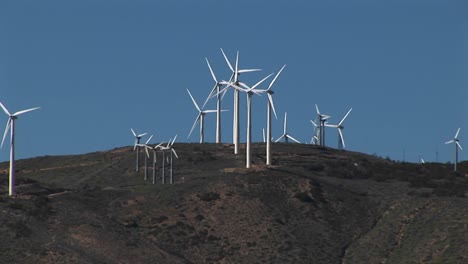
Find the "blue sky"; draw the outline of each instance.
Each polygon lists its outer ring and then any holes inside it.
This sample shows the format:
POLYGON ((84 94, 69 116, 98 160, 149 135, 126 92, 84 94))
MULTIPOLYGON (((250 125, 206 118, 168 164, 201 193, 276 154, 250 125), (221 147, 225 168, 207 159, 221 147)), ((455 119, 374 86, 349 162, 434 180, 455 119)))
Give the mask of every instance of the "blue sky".
MULTIPOLYGON (((241 68, 262 68, 262 72, 241 75, 241 79, 250 85, 287 64, 274 86, 274 97, 278 118, 273 124, 273 134, 276 139, 282 132, 283 112, 288 111, 288 132, 300 141, 309 142, 313 131, 309 120, 315 118, 315 102, 321 111, 332 116, 330 123, 337 123, 350 107, 354 109, 345 123, 345 139, 348 149, 401 160, 405 151, 407 161, 417 162, 420 155, 427 161, 434 161, 438 150, 440 161, 452 160, 453 147, 442 144, 453 137, 457 128, 461 126, 460 141, 467 148, 459 157, 466 160, 468 147, 468 3, 464 1, 243 1, 103 1, 99 0, 65 1, 0 1, 0 99, 12 112, 40 105, 43 109, 20 116, 17 123, 17 158, 83 153, 130 145, 134 141, 129 128, 156 135, 153 142, 166 141, 177 133, 179 141, 198 142, 197 130, 188 140, 187 135, 197 114, 186 91, 188 87, 198 101, 203 101, 214 84, 205 61, 207 57, 219 79, 229 79, 230 72, 220 52, 222 47, 232 61, 239 50, 241 68)), ((266 119, 266 96, 255 96, 253 100, 253 141, 261 141, 266 119)), ((223 116, 223 142, 232 142, 232 111, 223 116)), ((215 115, 206 115, 206 141, 215 142, 215 115)), ((245 96, 241 96, 241 140, 245 142, 245 96)), ((327 145, 337 147, 337 131, 330 128, 327 132, 327 145)), ((232 110, 232 93, 228 93, 223 102, 223 109, 232 110)), ((8 160, 8 146, 0 150, 0 160, 8 160)), ((2 131, 7 118, 0 114, 2 131)), ((214 110, 215 104, 213 100, 206 108, 214 110)))

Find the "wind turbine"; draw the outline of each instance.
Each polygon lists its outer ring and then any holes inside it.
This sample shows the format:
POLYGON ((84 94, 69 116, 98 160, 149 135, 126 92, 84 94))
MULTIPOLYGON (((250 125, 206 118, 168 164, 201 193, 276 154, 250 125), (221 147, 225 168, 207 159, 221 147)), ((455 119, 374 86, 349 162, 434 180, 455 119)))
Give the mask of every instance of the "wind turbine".
POLYGON ((165 143, 163 142, 160 143, 152 148, 151 148, 153 151, 153 168, 152 183, 155 184, 156 173, 157 157, 157 150, 160 149, 161 149, 161 145, 165 143))
POLYGON ((174 148, 173 149, 173 145, 177 137, 177 135, 176 135, 169 146, 169 150, 171 154, 170 159, 170 184, 174 183, 173 182, 173 157, 174 155, 177 159, 179 158, 174 148))
POLYGON ((319 125, 317 125, 317 123, 312 120, 310 120, 311 124, 314 126, 314 130, 313 135, 310 142, 311 144, 318 145, 319 143, 319 139, 318 137, 320 129, 319 131, 319 125))
POLYGON ((151 141, 151 140, 153 136, 152 134, 144 144, 140 144, 137 146, 142 147, 144 147, 146 153, 145 158, 145 171, 144 178, 145 182, 147 180, 148 170, 148 160, 150 157, 150 155, 148 149, 152 150, 152 147, 147 144, 151 141))
POLYGON ((264 92, 266 92, 266 90, 260 90, 255 88, 258 86, 272 75, 273 74, 271 74, 261 80, 251 87, 247 86, 246 84, 242 83, 240 84, 245 88, 238 87, 235 83, 231 84, 235 89, 246 93, 247 95, 247 132, 246 153, 246 168, 250 168, 251 166, 251 137, 252 139, 251 130, 251 100, 253 93, 258 94, 264 92))
POLYGON ((460 132, 460 128, 459 127, 453 139, 449 141, 445 142, 445 144, 447 144, 454 143, 455 147, 455 156, 454 167, 454 171, 457 171, 458 155, 458 148, 460 148, 460 150, 463 150, 458 138, 459 132, 460 132))
POLYGON ((324 125, 328 127, 337 128, 338 130, 338 149, 342 149, 345 148, 345 144, 343 134, 343 130, 344 128, 343 123, 352 110, 352 107, 345 115, 337 125, 330 124, 326 124, 324 125))
POLYGON ((203 108, 204 108, 209 99, 215 94, 217 99, 217 104, 216 111, 217 115, 216 124, 216 143, 221 143, 221 103, 222 97, 221 99, 220 89, 222 85, 217 79, 215 74, 207 58, 205 58, 212 77, 215 82, 215 84, 202 107, 203 108))
POLYGON ((273 96, 274 92, 271 88, 278 77, 286 66, 285 64, 276 75, 272 81, 270 83, 268 87, 265 91, 266 92, 268 97, 267 110, 267 133, 266 140, 267 138, 266 145, 266 165, 271 165, 271 141, 272 136, 271 129, 271 111, 272 109, 276 119, 277 119, 276 111, 275 110, 273 100, 273 96))
POLYGON ((283 138, 285 139, 285 143, 287 143, 289 138, 297 143, 301 143, 300 142, 287 133, 287 114, 285 111, 284 122, 284 127, 283 134, 274 142, 278 142, 283 138))
MULTIPOLYGON (((200 143, 204 143, 204 117, 206 113, 213 113, 218 111, 216 110, 202 110, 197 103, 188 89, 187 90, 187 91, 189 95, 192 100, 194 105, 198 111, 199 113, 196 118, 188 136, 189 138, 190 136, 198 122, 200 123, 200 143)), ((227 110, 220 110, 222 112, 227 110)))
POLYGON ((324 146, 325 144, 325 125, 326 121, 332 116, 330 116, 323 114, 320 113, 319 109, 317 104, 315 104, 318 118, 319 126, 319 134, 318 132, 319 145, 324 146))
POLYGON ((177 137, 177 134, 174 138, 169 140, 167 146, 163 146, 159 148, 162 150, 163 156, 162 160, 163 164, 162 181, 163 185, 165 182, 165 162, 166 164, 165 153, 167 151, 169 151, 171 155, 170 160, 170 166, 171 164, 170 171, 170 182, 172 185, 173 181, 173 155, 175 155, 177 159, 178 157, 178 156, 174 148, 172 147, 177 137))
MULTIPOLYGON (((234 88, 233 121, 233 134, 234 154, 239 154, 239 143, 240 139, 239 124, 239 90, 234 88)), ((240 86, 241 84, 238 78, 241 73, 260 71, 260 69, 245 69, 239 70, 238 66, 239 64, 239 52, 236 53, 236 58, 235 69, 231 64, 229 60, 223 50, 224 49, 220 49, 223 55, 228 66, 232 72, 231 77, 229 81, 234 83, 235 85, 240 86)))
POLYGON ((35 110, 39 109, 41 107, 37 107, 19 111, 13 114, 11 114, 5 106, 0 102, 0 106, 9 117, 6 126, 2 141, 0 147, 2 147, 9 129, 10 129, 10 159, 9 182, 9 196, 15 195, 15 151, 14 147, 15 133, 15 121, 19 115, 35 110))
POLYGON ((138 173, 139 169, 139 148, 141 137, 145 136, 148 133, 137 134, 131 127, 131 131, 135 138, 134 149, 135 151, 136 149, 136 170, 138 173))

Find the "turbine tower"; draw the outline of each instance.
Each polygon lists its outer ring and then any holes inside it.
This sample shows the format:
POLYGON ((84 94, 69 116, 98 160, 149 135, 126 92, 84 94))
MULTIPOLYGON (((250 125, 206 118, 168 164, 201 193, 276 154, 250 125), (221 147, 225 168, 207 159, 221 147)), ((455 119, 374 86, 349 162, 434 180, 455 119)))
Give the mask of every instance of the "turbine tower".
POLYGON ((137 134, 131 127, 131 131, 135 138, 134 149, 135 151, 136 149, 136 170, 138 173, 139 169, 139 148, 141 137, 142 137, 148 133, 137 134))
POLYGON ((15 195, 15 151, 14 147, 15 137, 15 121, 19 115, 35 110, 39 109, 41 107, 37 107, 19 111, 13 114, 11 114, 5 106, 0 102, 0 106, 9 117, 6 126, 2 141, 0 147, 2 147, 9 129, 10 129, 10 158, 9 181, 9 196, 15 195))
POLYGON ((328 127, 337 128, 338 130, 338 149, 343 149, 345 148, 345 144, 343 134, 343 130, 344 128, 343 123, 352 110, 352 107, 345 115, 337 125, 330 124, 326 124, 324 125, 328 127))
MULTIPOLYGON (((187 90, 187 91, 195 107, 198 111, 199 113, 196 118, 188 136, 188 139, 199 121, 200 124, 200 143, 204 143, 204 118, 206 113, 213 113, 218 111, 216 110, 202 110, 197 103, 188 89, 187 90)), ((221 112, 227 111, 225 110, 221 110, 221 112)))
POLYGON ((460 150, 463 150, 458 138, 459 132, 460 132, 460 128, 459 127, 453 139, 449 141, 445 142, 445 144, 447 144, 454 143, 455 151, 454 172, 455 171, 457 171, 458 155, 458 148, 460 148, 460 150))
POLYGON ((290 139, 296 142, 296 143, 300 143, 300 142, 287 133, 287 114, 285 111, 284 122, 284 127, 283 134, 274 142, 279 142, 283 137, 286 143, 288 143, 288 139, 290 139))
MULTIPOLYGON (((233 121, 233 134, 234 154, 239 154, 239 141, 240 136, 239 127, 239 90, 234 88, 233 121)), ((236 58, 235 69, 231 64, 224 52, 222 48, 221 51, 228 66, 232 72, 231 77, 229 81, 234 83, 235 85, 240 86, 241 84, 238 78, 241 73, 260 71, 260 69, 245 69, 239 70, 238 66, 239 64, 239 52, 236 53, 236 58)))

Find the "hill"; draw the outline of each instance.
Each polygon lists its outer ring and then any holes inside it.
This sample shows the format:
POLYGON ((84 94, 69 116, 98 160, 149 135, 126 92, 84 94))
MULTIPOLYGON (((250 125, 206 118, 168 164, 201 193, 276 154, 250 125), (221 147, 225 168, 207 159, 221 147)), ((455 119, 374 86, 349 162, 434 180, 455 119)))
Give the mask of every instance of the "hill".
POLYGON ((174 161, 174 184, 161 184, 161 170, 159 160, 156 185, 151 183, 152 169, 148 180, 144 180, 144 167, 135 173, 135 152, 129 147, 81 155, 63 156, 47 156, 17 161, 17 197, 7 197, 7 163, 0 163, 0 248, 0 263, 468 263, 468 178, 468 162, 460 164, 458 173, 451 172, 451 165, 434 163, 418 164, 402 163, 354 152, 337 150, 310 145, 273 144, 273 166, 264 166, 264 144, 253 144, 253 169, 244 169, 244 155, 232 155, 232 145, 202 144, 175 144, 180 159, 174 161))

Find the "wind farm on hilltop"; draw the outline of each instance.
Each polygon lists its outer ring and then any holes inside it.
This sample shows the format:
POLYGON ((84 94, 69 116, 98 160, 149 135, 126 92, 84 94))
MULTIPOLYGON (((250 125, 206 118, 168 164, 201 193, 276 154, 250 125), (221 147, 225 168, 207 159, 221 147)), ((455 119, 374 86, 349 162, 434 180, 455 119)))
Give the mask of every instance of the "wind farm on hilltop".
MULTIPOLYGON (((219 49, 231 73, 227 81, 218 81, 213 69, 207 58, 205 58, 210 74, 215 83, 214 87, 210 91, 206 90, 207 98, 201 108, 188 88, 187 91, 192 102, 198 112, 197 116, 188 134, 188 139, 198 123, 199 125, 199 144, 205 143, 205 114, 210 113, 216 113, 216 143, 221 145, 221 130, 221 113, 229 110, 221 110, 221 104, 226 94, 232 89, 233 95, 232 140, 234 156, 240 154, 240 120, 239 111, 241 103, 240 91, 246 94, 247 115, 246 120, 245 167, 252 168, 252 96, 266 94, 267 115, 266 119, 267 135, 263 129, 263 140, 265 144, 265 165, 272 166, 272 150, 271 145, 273 139, 271 125, 271 111, 277 117, 274 105, 272 87, 287 65, 283 65, 266 88, 260 89, 261 85, 275 73, 270 74, 251 86, 239 80, 240 74, 258 72, 262 69, 239 69, 239 51, 236 52, 235 62, 233 66, 223 49, 219 49), (203 109, 212 98, 216 98, 216 110, 205 110, 203 109)), ((166 165, 170 165, 170 183, 173 184, 173 156, 179 158, 173 146, 177 136, 169 140, 166 147, 163 142, 153 146, 149 144, 154 135, 151 135, 144 144, 139 143, 147 133, 138 134, 131 128, 131 132, 135 138, 134 147, 136 154, 136 173, 140 168, 140 148, 144 149, 144 180, 148 180, 148 161, 150 157, 150 150, 153 150, 153 184, 156 184, 157 152, 162 153, 161 166, 161 182, 165 184, 166 165), (166 157, 166 151, 171 155, 166 157)), ((316 116, 315 121, 310 120, 314 127, 314 131, 310 143, 322 147, 326 146, 325 136, 326 128, 336 128, 338 132, 338 149, 342 151, 345 147, 343 131, 343 123, 352 111, 351 107, 337 124, 330 124, 331 115, 321 113, 317 104, 315 104, 316 116)), ((8 119, 2 142, 2 146, 9 131, 11 132, 10 145, 9 196, 15 195, 15 160, 14 141, 15 121, 18 115, 38 109, 38 107, 16 112, 12 115, 1 102, 0 105, 9 118, 8 119)), ((286 144, 290 140, 300 144, 302 143, 287 132, 287 115, 285 111, 283 123, 283 133, 274 142, 278 142, 283 139, 286 144)), ((454 171, 457 171, 458 151, 462 149, 458 136, 461 129, 459 127, 453 139, 444 144, 454 143, 455 148, 454 171)))
POLYGON ((157 262, 185 263, 228 262, 238 263, 272 262, 272 257, 282 263, 363 263, 380 263, 388 260, 409 262, 422 258, 434 261, 461 263, 468 259, 465 237, 455 235, 466 230, 468 183, 468 162, 458 162, 459 152, 462 148, 459 138, 461 128, 457 129, 454 138, 444 143, 455 145, 454 165, 434 162, 402 163, 345 149, 344 124, 353 109, 349 109, 337 123, 331 123, 332 116, 321 112, 317 103, 310 115, 314 128, 310 144, 301 142, 290 134, 285 111, 282 134, 273 142, 274 134, 281 132, 272 129, 272 112, 277 119, 272 88, 287 65, 282 66, 277 73, 268 74, 252 85, 239 79, 239 75, 260 71, 256 69, 239 70, 239 51, 233 68, 225 52, 220 50, 232 75, 219 82, 212 65, 206 60, 215 87, 205 90, 197 89, 197 97, 208 96, 201 108, 188 88, 187 104, 193 104, 198 113, 188 133, 188 139, 199 124, 199 143, 176 143, 177 135, 165 142, 152 143, 154 136, 129 129, 134 139, 133 146, 75 156, 48 156, 19 160, 15 167, 15 121, 19 115, 38 109, 32 108, 11 114, 1 101, 1 106, 8 118, 1 146, 10 132, 10 152, 9 171, 5 163, 0 163, 0 206, 2 211, 0 235, 5 238, 0 244, 6 254, 0 256, 0 262, 29 263, 73 262, 85 263, 92 253, 92 262, 152 263, 157 262), (263 121, 263 142, 252 142, 252 116, 259 114, 251 109, 256 103, 268 106, 263 121), (222 126, 221 112, 232 111, 232 142, 222 142, 221 131, 229 130, 222 126), (326 130, 337 129, 338 144, 336 149, 326 144, 326 130), (232 90, 234 109, 220 109, 232 90), (204 110, 214 97, 216 101, 216 110, 204 110), (206 134, 215 135, 216 143, 205 143, 206 134), (204 128, 206 123, 215 123, 214 132, 204 128), (246 104, 246 118, 241 117, 239 109, 246 104), (240 140, 242 134, 241 123, 245 124, 245 143, 240 140), (296 258, 292 256, 295 247, 302 248, 296 258), (449 228, 441 229, 448 221, 456 221, 449 228), (20 258, 22 250, 34 252, 20 258), (424 251, 432 241, 439 241, 428 250, 424 251), (216 118, 204 117, 208 113, 216 113, 216 118), (104 237, 126 237, 104 241, 104 237), (27 220, 19 220, 6 215, 15 215, 27 220), (440 217, 434 218, 433 210, 438 210, 440 217), (128 227, 137 230, 128 236, 128 227), (414 243, 413 237, 418 237, 421 243, 414 243), (390 212, 395 206, 401 207, 398 211, 390 212), (436 256, 429 252, 435 251, 443 252, 436 256), (263 84, 274 75, 269 85, 263 84), (43 250, 36 250, 37 245, 43 245, 43 250), (136 241, 129 248, 128 240, 136 241), (246 101, 242 100, 241 93, 246 95, 246 101), (88 248, 102 248, 94 252, 88 248), (46 232, 39 226, 48 226, 46 232), (403 232, 411 234, 394 236, 403 232), (89 220, 89 214, 97 216, 89 220), (77 238, 83 235, 88 239, 77 238))
POLYGON ((462 1, 303 1, 299 2, 215 1, 82 1, 10 1, 0 7, 0 124, 4 124, 0 155, 0 263, 194 263, 328 263, 337 264, 428 263, 468 263, 468 164, 466 148, 468 103, 466 45, 468 2, 462 1))

